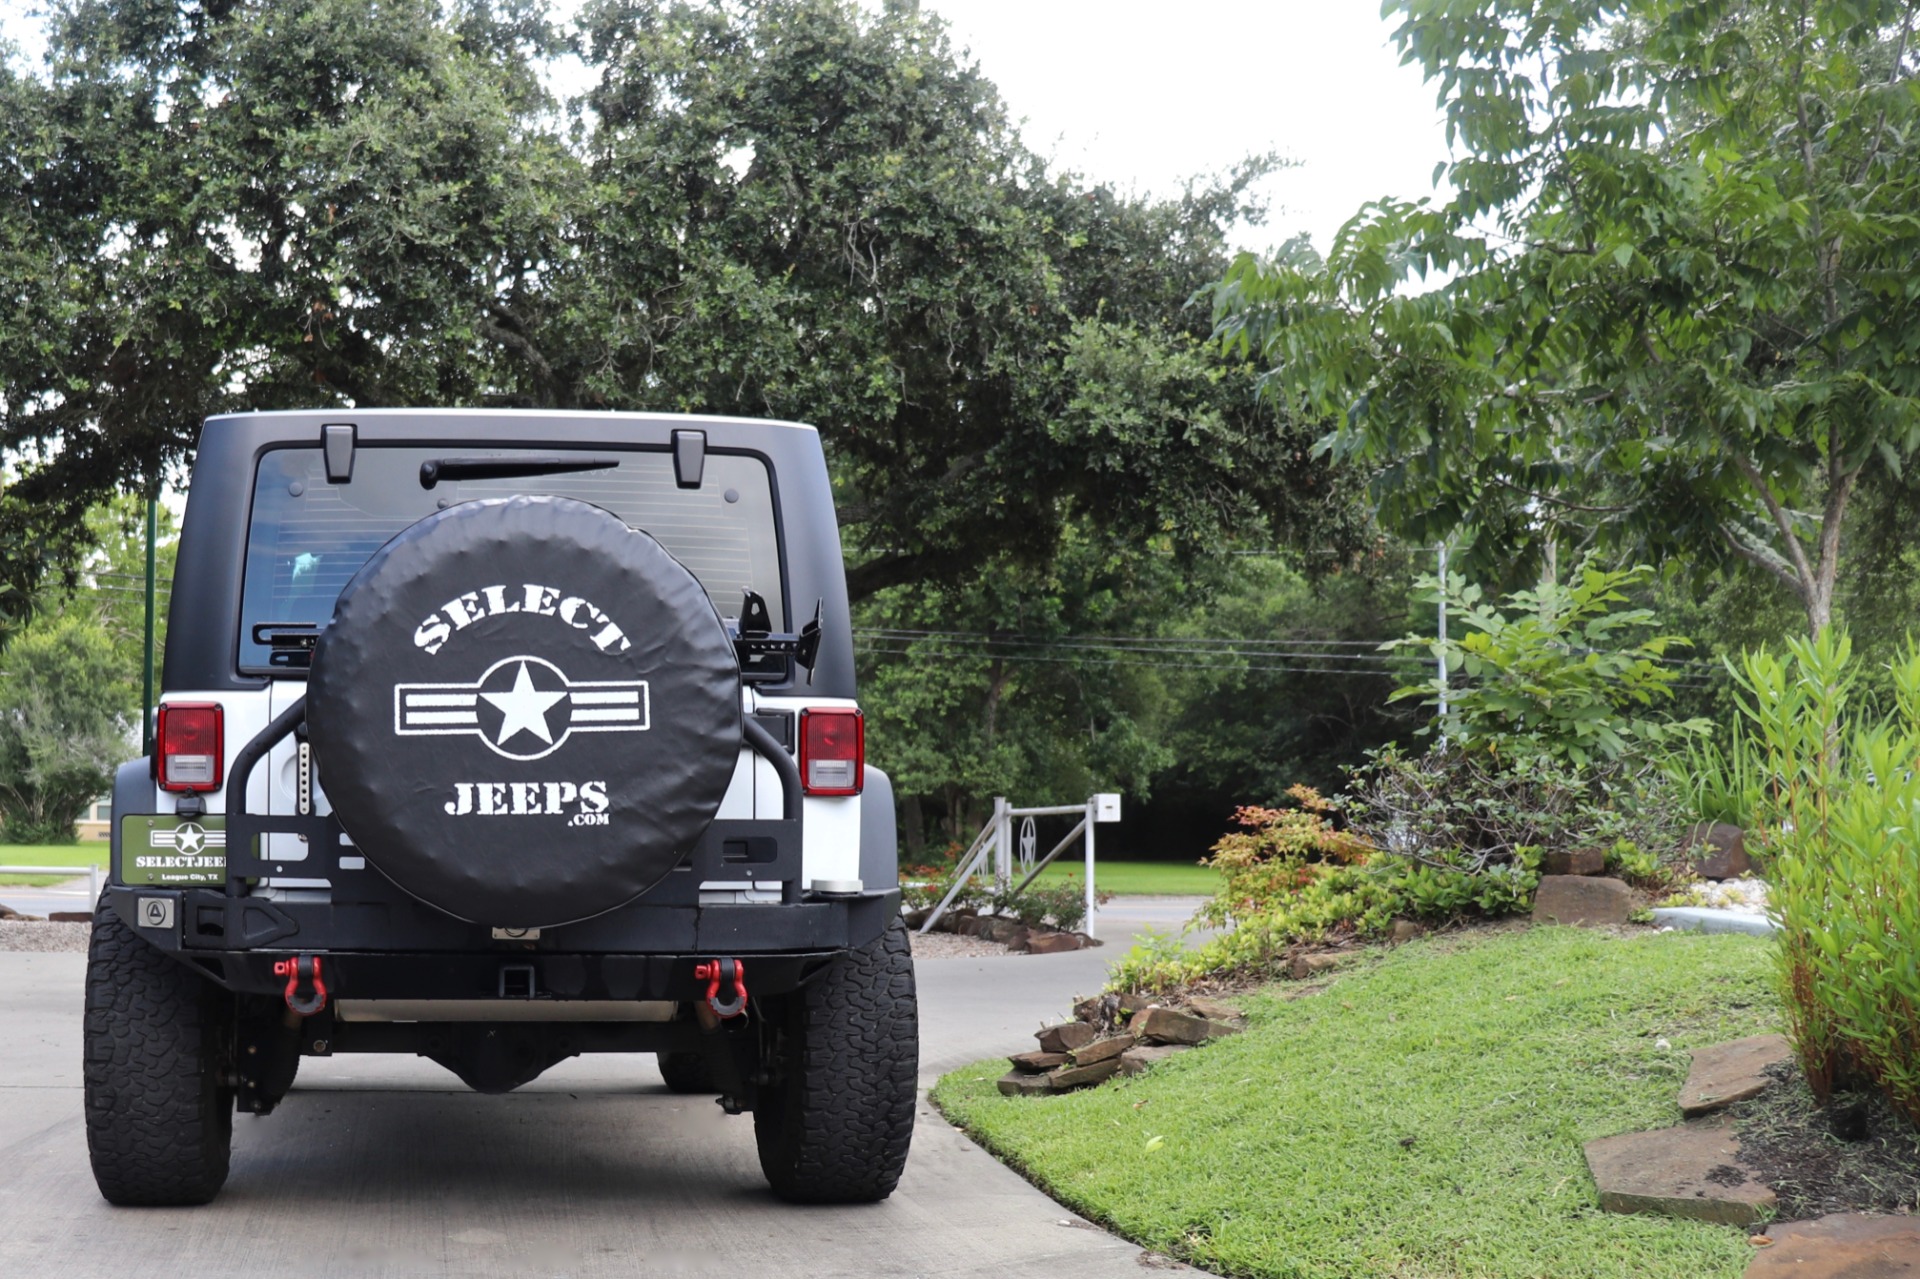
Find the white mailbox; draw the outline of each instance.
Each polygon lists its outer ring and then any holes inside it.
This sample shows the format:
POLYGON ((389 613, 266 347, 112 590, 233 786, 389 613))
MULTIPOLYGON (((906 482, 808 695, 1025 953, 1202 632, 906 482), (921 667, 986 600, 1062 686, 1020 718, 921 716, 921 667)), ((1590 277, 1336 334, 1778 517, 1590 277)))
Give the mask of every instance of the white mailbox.
POLYGON ((1115 823, 1121 820, 1121 796, 1116 793, 1101 793, 1093 796, 1094 806, 1094 820, 1098 823, 1115 823))

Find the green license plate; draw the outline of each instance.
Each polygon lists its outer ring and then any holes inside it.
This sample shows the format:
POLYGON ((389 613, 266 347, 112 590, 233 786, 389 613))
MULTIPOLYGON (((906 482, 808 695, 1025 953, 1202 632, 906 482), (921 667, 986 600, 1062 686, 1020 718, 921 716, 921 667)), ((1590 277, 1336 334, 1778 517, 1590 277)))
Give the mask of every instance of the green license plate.
POLYGON ((129 885, 182 886, 224 885, 226 875, 226 835, 224 817, 208 815, 185 820, 171 815, 127 815, 121 819, 120 880, 129 885))

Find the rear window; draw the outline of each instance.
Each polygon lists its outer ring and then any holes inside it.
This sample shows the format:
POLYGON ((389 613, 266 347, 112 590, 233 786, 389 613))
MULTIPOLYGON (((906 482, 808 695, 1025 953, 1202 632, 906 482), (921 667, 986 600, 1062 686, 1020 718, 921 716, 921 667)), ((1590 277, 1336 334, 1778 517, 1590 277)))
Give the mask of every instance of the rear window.
POLYGON ((770 475, 760 458, 708 452, 700 489, 677 488, 670 453, 596 448, 590 455, 619 458, 618 468, 566 475, 441 481, 432 491, 420 486, 420 464, 440 457, 554 456, 555 449, 390 448, 361 446, 348 484, 329 484, 318 447, 281 448, 264 454, 257 470, 248 539, 239 652, 242 669, 269 670, 269 650, 251 639, 254 625, 266 623, 326 623, 345 584, 383 543, 436 509, 464 500, 532 493, 569 497, 596 505, 652 536, 697 577, 724 616, 738 616, 744 587, 765 596, 775 620, 785 617, 770 475))

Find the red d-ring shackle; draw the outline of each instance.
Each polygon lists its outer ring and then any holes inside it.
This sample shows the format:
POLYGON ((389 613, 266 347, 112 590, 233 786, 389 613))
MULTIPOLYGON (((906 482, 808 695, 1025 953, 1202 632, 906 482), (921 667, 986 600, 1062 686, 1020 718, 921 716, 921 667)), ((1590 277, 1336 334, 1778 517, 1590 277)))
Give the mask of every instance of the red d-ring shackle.
POLYGON ((694 971, 695 980, 708 982, 705 998, 706 1002, 713 1012, 724 1019, 739 1016, 744 1012, 749 996, 744 981, 744 965, 736 959, 726 958, 697 964, 694 971), (720 994, 723 983, 731 983, 731 993, 724 998, 720 994))

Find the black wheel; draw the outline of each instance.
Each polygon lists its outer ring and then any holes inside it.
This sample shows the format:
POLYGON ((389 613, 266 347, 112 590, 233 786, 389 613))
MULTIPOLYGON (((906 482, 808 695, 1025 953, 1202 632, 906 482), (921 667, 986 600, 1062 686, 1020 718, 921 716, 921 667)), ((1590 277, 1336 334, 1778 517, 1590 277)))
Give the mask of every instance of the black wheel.
POLYGON ((661 1052, 656 1055, 658 1068, 670 1091, 680 1094, 715 1094, 719 1091, 710 1060, 703 1054, 691 1052, 661 1052))
POLYGON ((761 1167, 776 1194, 792 1203, 873 1203, 891 1194, 904 1168, 913 1127, 918 1067, 917 1006, 911 957, 905 928, 896 920, 875 943, 846 955, 775 1009, 775 1080, 759 1090, 753 1113, 761 1167))
POLYGON ((191 1205, 211 1202, 228 1176, 234 1093, 219 1082, 233 999, 217 986, 143 940, 102 901, 94 916, 86 983, 83 1072, 86 1127, 91 1164, 99 1190, 110 1203, 127 1206, 191 1205))

